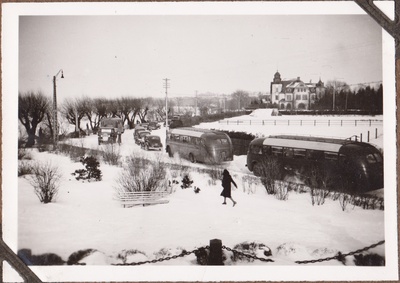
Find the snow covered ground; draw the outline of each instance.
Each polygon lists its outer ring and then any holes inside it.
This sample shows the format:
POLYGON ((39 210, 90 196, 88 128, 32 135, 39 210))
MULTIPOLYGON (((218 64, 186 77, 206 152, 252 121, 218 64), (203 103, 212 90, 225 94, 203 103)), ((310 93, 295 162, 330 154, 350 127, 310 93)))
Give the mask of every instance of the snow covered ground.
MULTIPOLYGON (((249 186, 244 178, 249 172, 245 165, 245 156, 235 156, 234 161, 222 165, 230 171, 238 186, 231 194, 238 203, 234 208, 228 200, 228 205, 222 205, 220 181, 213 185, 210 176, 193 171, 189 174, 195 185, 202 190, 197 195, 192 188, 182 189, 176 184, 167 204, 142 207, 123 208, 114 197, 116 180, 123 168, 102 163, 100 167, 104 179, 99 182, 84 182, 75 180, 71 173, 83 167, 81 163, 74 162, 65 156, 32 151, 33 160, 50 161, 58 166, 63 173, 62 183, 56 202, 48 204, 40 203, 28 181, 24 178, 18 178, 18 249, 31 249, 33 254, 55 253, 66 261, 71 254, 80 250, 93 249, 98 250, 80 262, 90 265, 108 265, 122 262, 117 256, 127 250, 138 250, 142 252, 128 258, 127 263, 157 259, 162 254, 169 256, 179 254, 183 249, 189 251, 209 245, 210 239, 221 239, 224 246, 231 248, 243 242, 253 242, 265 244, 271 249, 272 256, 258 255, 262 257, 273 259, 273 263, 239 261, 231 262, 232 253, 225 250, 227 258, 226 265, 245 266, 289 266, 299 268, 295 261, 317 259, 333 256, 339 252, 346 253, 366 247, 385 239, 385 210, 364 210, 358 207, 349 206, 343 211, 338 201, 327 199, 323 206, 312 205, 309 193, 291 192, 285 202, 267 194, 262 185, 249 186)), ((225 130, 250 132, 259 135, 282 133, 348 137, 372 129, 367 127, 278 126, 255 125, 247 126, 215 122, 199 125, 203 128, 217 128, 225 130)), ((162 160, 171 161, 165 152, 146 152, 133 143, 133 130, 126 130, 122 137, 122 144, 116 148, 123 157, 133 153, 145 155, 150 159, 160 155, 162 160)), ((192 266, 196 264, 196 256, 191 255, 155 264, 151 266, 192 266)), ((95 135, 69 142, 85 147, 99 148, 95 135)), ((362 274, 351 274, 350 278, 368 275, 372 278, 382 276, 380 268, 368 269, 362 274)), ((383 149, 383 125, 378 128, 379 137, 370 142, 383 149)), ((329 266, 344 267, 341 262, 334 260, 311 264, 315 266, 329 266)), ((387 246, 380 245, 368 251, 387 257, 387 246)), ((238 118, 242 120, 260 120, 260 112, 238 118)), ((266 119, 307 119, 307 117, 269 116, 266 119)), ((332 276, 335 272, 316 275, 315 280, 332 276)), ((181 164, 207 168, 205 164, 193 164, 179 160, 181 164)), ((165 128, 153 132, 165 139, 165 128)), ((309 276, 300 269, 297 273, 300 279, 309 276)), ((348 257, 346 265, 354 265, 352 257, 348 257)), ((277 274, 278 278, 287 278, 288 274, 277 274)), ((333 117, 316 117, 311 119, 333 119, 333 117)), ((383 117, 364 117, 370 119, 378 120, 383 117)), ((338 278, 348 278, 343 273, 338 278)), ((345 119, 360 119, 355 116, 345 119)))

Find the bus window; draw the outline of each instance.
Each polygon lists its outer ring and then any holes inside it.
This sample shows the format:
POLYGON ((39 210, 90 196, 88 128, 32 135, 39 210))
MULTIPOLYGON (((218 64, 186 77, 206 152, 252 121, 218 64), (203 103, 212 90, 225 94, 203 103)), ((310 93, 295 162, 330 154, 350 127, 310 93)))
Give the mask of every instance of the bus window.
POLYGON ((379 154, 375 153, 371 153, 366 155, 367 162, 371 164, 374 163, 380 163, 382 162, 382 158, 379 154))
POLYGON ((279 156, 281 156, 283 151, 283 148, 281 147, 272 146, 271 148, 272 152, 272 155, 279 156))
POLYGON ((338 158, 338 154, 333 152, 324 152, 324 156, 326 160, 337 160, 338 158))
POLYGON ((228 140, 226 139, 220 138, 222 139, 218 139, 219 143, 224 144, 224 145, 229 144, 228 140))
POLYGON ((259 145, 253 145, 251 148, 251 153, 256 154, 262 154, 262 147, 259 145))
POLYGON ((377 162, 382 163, 383 161, 382 156, 380 154, 376 153, 374 153, 375 159, 376 157, 377 162))
POLYGON ((291 148, 284 148, 283 153, 284 157, 292 158, 293 156, 293 149, 291 148))
POLYGON ((308 158, 313 160, 317 160, 324 159, 324 153, 322 151, 312 150, 308 150, 308 158))
POLYGON ((268 146, 264 145, 263 148, 263 154, 267 155, 271 155, 272 153, 271 146, 268 146))
POLYGON ((295 158, 305 158, 306 156, 306 150, 304 149, 293 149, 294 157, 295 158))
POLYGON ((186 136, 182 136, 182 142, 185 143, 189 143, 190 141, 190 137, 186 136))

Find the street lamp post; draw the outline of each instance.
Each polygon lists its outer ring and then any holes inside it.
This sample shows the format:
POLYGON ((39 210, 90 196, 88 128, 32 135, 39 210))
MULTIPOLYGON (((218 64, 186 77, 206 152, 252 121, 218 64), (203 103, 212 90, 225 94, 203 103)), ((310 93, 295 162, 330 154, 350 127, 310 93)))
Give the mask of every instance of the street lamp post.
POLYGON ((64 78, 63 71, 61 68, 55 76, 53 76, 53 140, 54 148, 58 147, 57 146, 58 140, 58 128, 57 109, 57 104, 56 85, 56 81, 57 77, 61 72, 61 78, 64 78))

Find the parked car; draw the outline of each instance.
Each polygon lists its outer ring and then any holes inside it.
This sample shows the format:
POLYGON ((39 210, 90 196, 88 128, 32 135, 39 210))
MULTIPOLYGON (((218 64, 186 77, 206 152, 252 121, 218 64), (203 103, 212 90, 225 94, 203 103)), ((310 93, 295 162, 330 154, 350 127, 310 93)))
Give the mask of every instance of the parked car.
POLYGON ((147 128, 149 130, 156 130, 161 128, 161 127, 157 122, 153 121, 151 122, 149 122, 147 128))
POLYGON ((138 133, 135 137, 135 143, 139 145, 141 145, 144 141, 144 137, 151 134, 150 131, 144 130, 143 131, 139 131, 138 133))
POLYGON ((144 136, 143 142, 141 145, 141 147, 147 150, 161 150, 163 146, 161 142, 161 140, 159 136, 153 135, 148 135, 144 136))
MULTIPOLYGON (((180 120, 172 119, 174 120, 168 120, 168 124, 170 129, 181 127, 183 127, 183 122, 180 120)), ((166 122, 164 122, 164 127, 166 124, 166 122)))

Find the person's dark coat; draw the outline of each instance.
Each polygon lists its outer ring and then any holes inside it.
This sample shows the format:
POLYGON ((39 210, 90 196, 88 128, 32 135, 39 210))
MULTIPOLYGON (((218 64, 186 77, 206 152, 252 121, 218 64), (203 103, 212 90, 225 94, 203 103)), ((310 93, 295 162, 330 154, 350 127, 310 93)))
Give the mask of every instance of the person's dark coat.
POLYGON ((231 183, 232 183, 237 187, 236 183, 233 180, 231 176, 227 170, 224 170, 223 175, 222 183, 223 191, 221 192, 221 196, 228 198, 232 197, 231 196, 231 183))

